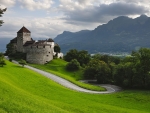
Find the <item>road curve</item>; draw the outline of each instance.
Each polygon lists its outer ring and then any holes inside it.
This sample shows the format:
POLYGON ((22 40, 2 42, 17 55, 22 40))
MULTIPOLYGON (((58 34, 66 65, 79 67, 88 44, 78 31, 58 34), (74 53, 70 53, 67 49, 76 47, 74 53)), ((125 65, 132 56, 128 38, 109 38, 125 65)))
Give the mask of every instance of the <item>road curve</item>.
MULTIPOLYGON (((67 80, 62 78, 55 75, 41 70, 27 65, 25 65, 25 67, 41 74, 42 75, 43 75, 52 80, 63 86, 68 88, 74 90, 81 92, 89 93, 94 94, 104 94, 113 93, 121 90, 120 89, 120 88, 116 86, 112 85, 103 84, 99 85, 107 89, 107 91, 94 91, 82 88, 72 83, 67 80)), ((16 63, 17 65, 18 63, 18 62, 13 60, 12 62, 16 63)))

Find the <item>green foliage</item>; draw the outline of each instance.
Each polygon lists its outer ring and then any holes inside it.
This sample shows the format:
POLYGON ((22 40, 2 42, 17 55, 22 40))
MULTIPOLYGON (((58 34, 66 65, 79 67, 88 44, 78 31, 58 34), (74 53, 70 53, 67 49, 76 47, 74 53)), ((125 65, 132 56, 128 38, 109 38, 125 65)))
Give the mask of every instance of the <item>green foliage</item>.
POLYGON ((75 49, 73 49, 68 52, 67 53, 64 57, 64 59, 68 62, 69 62, 74 59, 76 59, 80 64, 82 66, 86 65, 90 60, 90 54, 87 53, 89 52, 82 50, 83 51, 78 51, 75 49))
POLYGON ((3 113, 149 113, 150 111, 150 91, 146 91, 142 90, 143 91, 131 90, 125 90, 121 92, 110 94, 103 94, 105 95, 97 94, 91 94, 74 91, 64 87, 49 79, 33 71, 26 68, 22 68, 19 66, 10 62, 6 61, 7 65, 3 68, 0 68, 0 112, 3 113))
POLYGON ((138 50, 140 51, 133 51, 131 55, 131 57, 127 57, 123 59, 121 63, 115 67, 114 76, 114 80, 117 85, 120 85, 125 87, 134 88, 143 88, 150 89, 150 58, 150 49, 146 48, 142 48, 140 49, 138 50))
POLYGON ((10 55, 8 56, 13 59, 20 60, 21 59, 26 60, 26 53, 18 52, 14 53, 13 53, 10 55))
MULTIPOLYGON (((4 15, 4 13, 7 9, 8 8, 2 9, 0 7, 0 16, 1 18, 3 13, 4 15)), ((0 25, 1 27, 4 22, 1 20, 0 21, 0 25)))
POLYGON ((69 62, 74 59, 77 59, 78 53, 79 52, 75 49, 71 49, 69 52, 68 51, 64 57, 64 60, 68 62, 69 62))
POLYGON ((27 64, 25 60, 21 59, 19 62, 20 65, 21 63, 22 67, 25 67, 23 66, 27 64))
POLYGON ((69 71, 74 71, 79 70, 80 66, 80 63, 75 59, 71 60, 66 66, 66 69, 69 71))
POLYGON ((12 43, 8 43, 6 47, 7 49, 5 55, 10 56, 14 54, 14 48, 15 48, 13 44, 12 43))
POLYGON ((60 53, 61 49, 58 45, 56 46, 54 46, 54 52, 60 53))
POLYGON ((0 53, 0 65, 2 68, 5 64, 6 65, 4 58, 4 57, 3 53, 0 53))
POLYGON ((85 68, 84 73, 84 77, 87 79, 97 79, 98 83, 108 83, 110 80, 110 69, 107 64, 103 61, 101 61, 97 59, 92 59, 94 60, 91 60, 85 68))

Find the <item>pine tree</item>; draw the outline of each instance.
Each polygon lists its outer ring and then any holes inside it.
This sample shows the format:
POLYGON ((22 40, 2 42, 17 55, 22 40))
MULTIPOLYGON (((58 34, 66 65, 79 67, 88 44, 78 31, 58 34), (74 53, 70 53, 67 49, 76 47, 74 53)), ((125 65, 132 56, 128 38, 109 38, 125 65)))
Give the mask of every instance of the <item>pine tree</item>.
MULTIPOLYGON (((8 8, 2 9, 0 7, 0 16, 1 18, 3 13, 4 15, 4 13, 7 9, 8 8)), ((4 24, 3 20, 0 20, 0 26, 2 26, 3 22, 4 24)))

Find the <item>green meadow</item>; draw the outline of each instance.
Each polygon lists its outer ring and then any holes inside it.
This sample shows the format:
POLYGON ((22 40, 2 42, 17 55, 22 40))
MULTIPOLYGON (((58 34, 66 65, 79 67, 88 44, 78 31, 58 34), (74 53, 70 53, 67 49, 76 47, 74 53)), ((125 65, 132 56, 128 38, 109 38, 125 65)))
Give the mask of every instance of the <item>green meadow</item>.
POLYGON ((71 72, 66 70, 65 67, 67 63, 67 62, 61 59, 55 59, 49 62, 49 63, 44 65, 34 64, 28 64, 36 68, 52 73, 63 78, 68 80, 73 83, 81 87, 92 90, 101 91, 105 91, 106 89, 104 88, 92 85, 80 82, 78 81, 81 80, 83 77, 83 70, 82 68, 77 71, 75 71, 71 72))
POLYGON ((7 61, 6 60, 7 65, 3 67, 0 67, 0 113, 117 113, 115 112, 122 113, 149 113, 150 111, 150 91, 127 90, 125 90, 121 92, 110 94, 91 94, 74 91, 66 88, 41 75, 33 71, 26 68, 22 68, 22 67, 7 61))

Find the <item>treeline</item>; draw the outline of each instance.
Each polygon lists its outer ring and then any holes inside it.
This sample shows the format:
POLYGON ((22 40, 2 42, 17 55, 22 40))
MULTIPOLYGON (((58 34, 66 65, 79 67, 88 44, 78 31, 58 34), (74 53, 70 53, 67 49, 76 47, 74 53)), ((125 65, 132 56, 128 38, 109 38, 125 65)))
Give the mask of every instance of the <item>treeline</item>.
POLYGON ((96 54, 93 56, 92 56, 86 51, 78 51, 75 49, 70 50, 64 57, 64 61, 65 60, 69 62, 66 67, 68 70, 73 71, 82 68, 84 72, 83 76, 84 78, 82 79, 96 79, 98 83, 104 84, 106 83, 113 84, 128 88, 139 88, 150 89, 150 49, 146 48, 141 48, 141 49, 137 51, 133 51, 130 56, 128 56, 124 58, 117 57, 105 55, 96 54))

